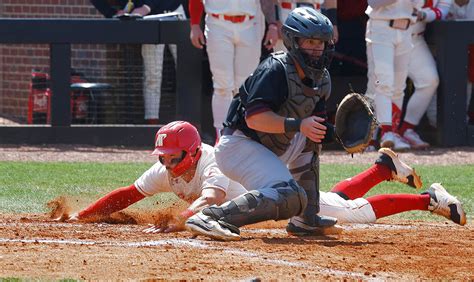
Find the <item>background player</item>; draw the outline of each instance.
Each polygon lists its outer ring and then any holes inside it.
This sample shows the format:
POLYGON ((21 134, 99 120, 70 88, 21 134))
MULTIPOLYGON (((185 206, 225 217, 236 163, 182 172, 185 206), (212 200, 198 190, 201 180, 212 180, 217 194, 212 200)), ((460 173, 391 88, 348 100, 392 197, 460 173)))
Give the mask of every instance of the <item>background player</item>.
MULTIPOLYGON (((399 127, 393 130, 401 136, 409 143, 412 149, 424 149, 429 147, 429 143, 423 141, 415 130, 416 127, 425 113, 437 89, 439 82, 436 63, 426 42, 423 35, 426 27, 426 23, 436 20, 440 20, 445 19, 449 12, 453 0, 434 0, 430 1, 426 1, 422 9, 417 11, 417 21, 412 28, 412 40, 414 47, 410 55, 408 70, 408 77, 412 80, 415 87, 415 91, 408 101, 405 116, 399 127)), ((401 111, 403 103, 404 87, 396 89, 393 99, 397 113, 393 113, 394 116, 401 115, 401 111)), ((399 87, 404 85, 396 85, 399 87)), ((395 123, 392 125, 399 125, 395 123)))
POLYGON ((366 30, 367 59, 368 63, 368 74, 367 95, 373 97, 377 119, 381 125, 381 138, 380 143, 381 147, 388 147, 398 150, 409 150, 411 146, 392 129, 392 99, 397 89, 403 89, 406 81, 410 56, 413 47, 412 43, 411 32, 412 24, 416 22, 417 16, 413 14, 414 10, 420 9, 424 2, 423 0, 369 0, 366 13, 369 17, 366 30))
MULTIPOLYGON (((191 21, 191 32, 190 37, 193 45, 197 48, 202 48, 206 43, 214 90, 212 100, 212 107, 214 123, 218 138, 223 127, 223 123, 233 96, 237 93, 238 89, 247 76, 254 71, 259 62, 261 51, 261 44, 265 28, 262 10, 270 26, 275 24, 275 8, 272 0, 189 0, 189 6, 191 21), (200 20, 204 9, 206 13, 205 26, 205 34, 201 31, 200 20)), ((273 28, 269 28, 264 42, 269 42, 266 48, 272 48, 278 38, 278 31, 273 28)))

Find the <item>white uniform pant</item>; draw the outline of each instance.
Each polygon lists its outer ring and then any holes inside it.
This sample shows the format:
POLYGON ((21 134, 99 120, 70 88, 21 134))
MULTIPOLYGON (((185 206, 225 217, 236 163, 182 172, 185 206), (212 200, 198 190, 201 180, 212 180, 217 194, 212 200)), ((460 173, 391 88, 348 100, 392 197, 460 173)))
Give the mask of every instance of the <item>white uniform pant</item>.
MULTIPOLYGON (((321 13, 320 6, 324 1, 300 1, 296 2, 289 0, 287 1, 283 1, 286 2, 292 2, 292 7, 291 9, 283 8, 281 6, 281 2, 279 2, 276 8, 277 10, 278 8, 279 20, 283 26, 290 12, 297 7, 307 6, 313 8, 317 11, 321 13)), ((286 47, 285 47, 282 39, 278 39, 278 40, 273 49, 275 51, 273 52, 280 51, 287 51, 286 47)))
POLYGON ((374 20, 370 19, 367 24, 366 36, 368 68, 368 80, 367 95, 373 98, 376 112, 376 116, 379 122, 384 125, 392 125, 392 99, 397 99, 396 90, 404 88, 407 75, 410 56, 413 47, 411 35, 411 28, 404 30, 394 29, 389 26, 389 21, 383 20, 374 20))
MULTIPOLYGON (((417 126, 427 109, 434 95, 439 84, 439 80, 436 63, 422 35, 413 35, 412 38, 414 46, 410 56, 408 76, 413 82, 415 89, 415 91, 408 101, 405 118, 404 121, 417 126)), ((403 103, 403 97, 405 85, 397 85, 402 88, 395 89, 397 94, 393 101, 401 110, 403 103)))
POLYGON ((359 198, 352 200, 346 200, 341 197, 337 194, 332 192, 320 192, 320 210, 319 215, 328 216, 337 218, 338 223, 374 223, 376 220, 376 216, 371 205, 367 200, 363 198, 359 198))
POLYGON ((258 64, 261 52, 260 46, 263 34, 262 29, 262 25, 261 12, 259 11, 256 17, 245 21, 241 23, 234 23, 208 15, 206 17, 206 23, 205 34, 207 42, 207 51, 211 70, 213 78, 213 84, 214 90, 212 102, 212 106, 214 122, 214 127, 221 129, 225 120, 234 92, 238 89, 247 77, 254 71, 258 64))
MULTIPOLYGON (((142 53, 144 68, 144 82, 143 84, 144 100, 145 119, 159 119, 159 114, 161 95, 162 73, 163 70, 164 44, 155 45, 151 44, 142 44, 142 53)), ((176 65, 177 61, 177 49, 176 45, 167 45, 169 46, 176 65)))
POLYGON ((219 167, 224 174, 231 179, 241 184, 248 190, 257 190, 265 188, 269 188, 281 182, 287 182, 291 179, 299 180, 299 175, 292 176, 289 170, 294 168, 301 167, 310 163, 314 152, 302 152, 305 146, 306 137, 299 133, 294 136, 291 144, 285 153, 279 157, 261 144, 243 135, 240 131, 236 131, 233 135, 225 135, 221 137, 215 151, 216 161, 219 167))

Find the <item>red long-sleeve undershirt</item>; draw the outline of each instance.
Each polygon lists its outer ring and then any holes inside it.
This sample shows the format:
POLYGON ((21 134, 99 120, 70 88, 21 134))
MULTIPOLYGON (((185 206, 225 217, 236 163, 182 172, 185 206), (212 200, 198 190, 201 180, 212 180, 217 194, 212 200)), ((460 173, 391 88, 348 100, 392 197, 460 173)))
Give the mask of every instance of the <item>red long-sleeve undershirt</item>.
POLYGON ((199 25, 204 11, 204 6, 201 0, 191 0, 189 1, 189 5, 190 19, 191 25, 199 25))
POLYGON ((85 209, 79 212, 79 218, 84 218, 92 216, 105 216, 109 215, 114 212, 119 211, 145 198, 145 196, 138 191, 134 184, 126 187, 119 188, 109 193, 98 200, 85 209))

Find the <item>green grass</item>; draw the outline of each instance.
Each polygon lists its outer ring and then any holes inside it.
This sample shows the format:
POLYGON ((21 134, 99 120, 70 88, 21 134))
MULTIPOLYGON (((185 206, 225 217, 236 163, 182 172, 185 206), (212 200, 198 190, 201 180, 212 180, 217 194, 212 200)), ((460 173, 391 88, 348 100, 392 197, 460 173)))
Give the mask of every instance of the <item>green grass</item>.
MULTIPOLYGON (((59 196, 64 195, 80 198, 90 202, 116 188, 130 185, 146 170, 151 166, 147 163, 62 163, 14 162, 0 162, 0 212, 7 213, 40 213, 48 211, 45 204, 49 201, 59 196)), ((474 210, 473 165, 457 165, 455 166, 416 166, 417 171, 422 177, 425 190, 432 182, 442 182, 449 192, 458 197, 463 203, 469 219, 473 219, 471 215, 474 210)), ((321 191, 327 191, 340 180, 350 177, 367 168, 368 165, 323 165, 321 167, 321 191)), ((415 193, 416 191, 407 186, 393 182, 383 182, 369 192, 367 196, 376 194, 397 193, 415 193)), ((158 201, 166 203, 176 201, 176 197, 170 193, 148 198, 134 206, 149 207, 158 201)), ((438 220, 426 212, 408 212, 394 217, 407 219, 438 220)))

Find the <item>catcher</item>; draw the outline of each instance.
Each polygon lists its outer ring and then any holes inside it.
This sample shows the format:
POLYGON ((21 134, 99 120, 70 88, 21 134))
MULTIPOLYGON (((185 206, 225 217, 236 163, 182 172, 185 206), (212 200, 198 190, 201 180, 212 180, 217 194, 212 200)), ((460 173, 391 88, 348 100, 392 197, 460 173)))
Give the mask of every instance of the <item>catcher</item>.
POLYGON ((220 140, 216 146, 216 161, 222 172, 231 179, 243 185, 249 192, 222 205, 209 207, 189 218, 186 223, 187 228, 196 233, 222 240, 235 240, 239 238, 239 227, 267 220, 278 220, 291 218, 286 229, 288 233, 300 236, 338 232, 333 228, 337 221, 335 218, 319 216, 319 155, 322 143, 334 141, 334 128, 326 119, 326 102, 331 92, 330 75, 327 69, 334 50, 332 24, 328 18, 311 8, 301 7, 290 12, 281 31, 287 52, 275 52, 260 64, 251 76, 247 78, 231 104, 220 140))

